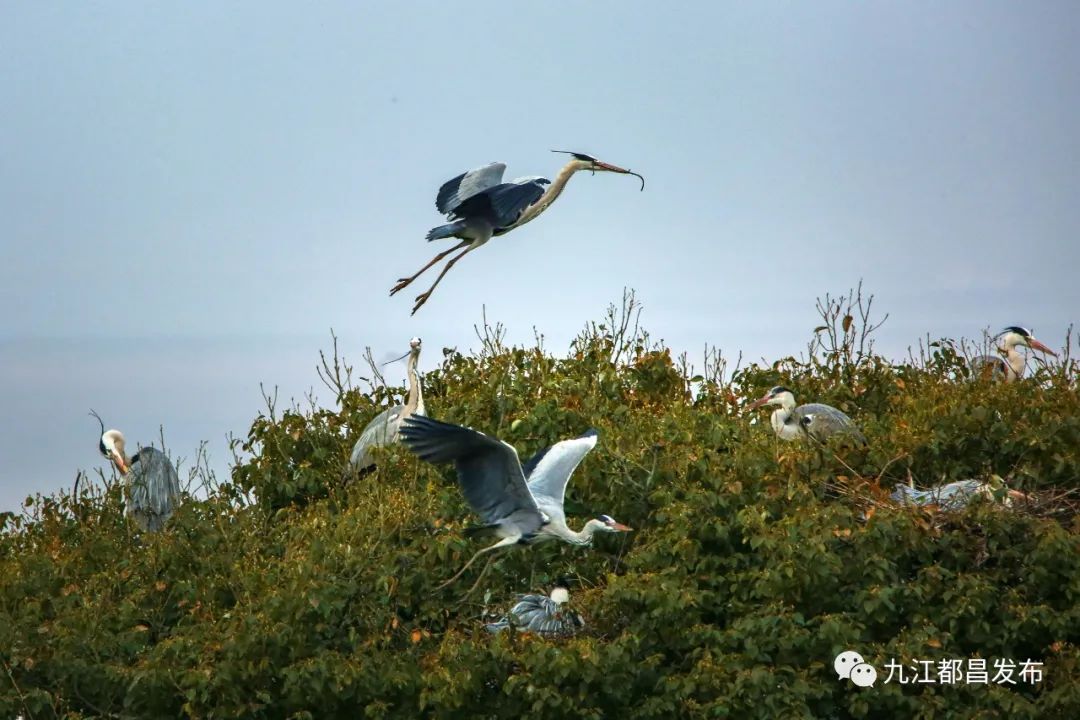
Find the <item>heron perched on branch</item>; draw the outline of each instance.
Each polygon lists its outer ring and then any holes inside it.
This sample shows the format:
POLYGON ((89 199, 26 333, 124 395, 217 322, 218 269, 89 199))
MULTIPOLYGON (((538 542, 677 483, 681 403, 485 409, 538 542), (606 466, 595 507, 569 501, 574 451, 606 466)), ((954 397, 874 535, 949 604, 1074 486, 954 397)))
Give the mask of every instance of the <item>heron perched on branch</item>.
POLYGON ((994 337, 998 342, 997 350, 1003 357, 984 355, 973 358, 969 363, 974 377, 990 376, 994 379, 1002 379, 1009 383, 1022 377, 1027 361, 1026 355, 1019 351, 1019 347, 1030 348, 1057 357, 1056 353, 1033 336, 1030 330, 1019 326, 1010 326, 994 337))
POLYGON ((569 591, 562 586, 554 588, 549 596, 532 594, 518 595, 519 600, 505 617, 496 622, 485 624, 486 629, 493 633, 499 633, 512 626, 522 632, 531 632, 548 637, 565 637, 575 634, 585 627, 585 622, 579 614, 563 606, 569 601, 569 591))
POLYGON ((778 406, 771 416, 771 425, 778 437, 788 441, 808 437, 823 443, 830 437, 837 435, 848 436, 860 445, 866 445, 866 439, 849 416, 837 409, 825 404, 813 403, 796 406, 795 396, 787 387, 777 386, 772 388, 762 397, 750 405, 748 411, 767 405, 778 406))
POLYGON ((424 304, 446 273, 463 257, 495 236, 500 236, 536 218, 559 197, 570 178, 578 171, 609 172, 634 175, 645 185, 642 176, 620 167, 603 162, 586 154, 566 151, 554 151, 568 154, 573 157, 560 171, 553 182, 541 176, 527 176, 506 183, 502 182, 505 164, 497 162, 466 172, 444 183, 437 194, 436 208, 452 222, 434 228, 427 233, 427 241, 454 237, 462 240, 459 244, 437 255, 412 276, 400 279, 389 294, 393 295, 405 288, 430 267, 457 250, 463 251, 449 260, 429 289, 415 298, 412 315, 424 304))
POLYGON ((138 452, 129 459, 125 453, 125 439, 121 432, 114 429, 106 430, 103 421, 97 413, 91 410, 91 415, 98 419, 102 432, 99 443, 99 450, 117 469, 126 482, 128 490, 127 512, 143 531, 160 531, 179 505, 180 499, 179 479, 175 468, 164 453, 152 447, 141 447, 138 452))
POLYGON ((420 337, 413 337, 410 342, 410 351, 391 363, 408 357, 407 372, 409 387, 406 403, 388 408, 380 413, 368 423, 355 444, 351 454, 349 467, 352 472, 358 472, 374 465, 371 449, 378 447, 384 447, 397 442, 401 425, 404 420, 414 414, 425 415, 425 410, 421 382, 417 367, 422 345, 420 337))
POLYGON ((549 540, 557 540, 579 546, 589 546, 596 532, 628 532, 630 528, 605 515, 589 520, 578 533, 567 526, 564 510, 565 489, 572 473, 597 441, 597 433, 593 429, 579 437, 559 442, 537 453, 523 467, 515 449, 507 443, 469 428, 414 415, 403 423, 400 433, 402 443, 423 460, 434 463, 454 462, 461 488, 467 502, 499 539, 496 543, 477 552, 458 573, 439 587, 444 587, 460 577, 481 555, 518 544, 528 545, 549 540))

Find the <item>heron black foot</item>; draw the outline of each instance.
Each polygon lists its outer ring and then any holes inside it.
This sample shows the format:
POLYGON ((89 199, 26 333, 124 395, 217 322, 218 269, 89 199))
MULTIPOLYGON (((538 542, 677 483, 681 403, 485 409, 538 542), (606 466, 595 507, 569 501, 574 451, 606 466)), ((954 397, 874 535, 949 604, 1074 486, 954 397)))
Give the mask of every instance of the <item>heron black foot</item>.
POLYGON ((417 296, 415 305, 410 315, 413 315, 424 305, 430 296, 430 292, 424 293, 419 296, 417 296))
POLYGON ((390 294, 392 296, 409 285, 413 280, 415 278, 399 278, 397 284, 391 289, 390 294))

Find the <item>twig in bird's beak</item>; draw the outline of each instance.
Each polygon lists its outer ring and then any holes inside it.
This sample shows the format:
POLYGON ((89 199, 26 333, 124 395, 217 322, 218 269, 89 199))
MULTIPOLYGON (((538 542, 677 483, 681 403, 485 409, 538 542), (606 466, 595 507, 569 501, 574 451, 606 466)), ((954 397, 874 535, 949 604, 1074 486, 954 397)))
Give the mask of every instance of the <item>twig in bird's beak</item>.
POLYGON ((400 357, 383 363, 383 366, 385 366, 398 361, 407 357, 411 354, 411 351, 406 353, 400 357))

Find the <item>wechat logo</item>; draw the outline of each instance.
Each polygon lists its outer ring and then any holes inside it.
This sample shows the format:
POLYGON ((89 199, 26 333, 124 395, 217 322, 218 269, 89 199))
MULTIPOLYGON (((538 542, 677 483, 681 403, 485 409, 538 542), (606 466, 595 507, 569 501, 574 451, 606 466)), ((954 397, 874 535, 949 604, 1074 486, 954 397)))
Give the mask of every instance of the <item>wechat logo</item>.
POLYGON ((836 656, 833 665, 839 679, 848 679, 858 687, 869 687, 873 686, 877 678, 876 670, 872 665, 868 664, 860 654, 851 650, 846 650, 836 656))

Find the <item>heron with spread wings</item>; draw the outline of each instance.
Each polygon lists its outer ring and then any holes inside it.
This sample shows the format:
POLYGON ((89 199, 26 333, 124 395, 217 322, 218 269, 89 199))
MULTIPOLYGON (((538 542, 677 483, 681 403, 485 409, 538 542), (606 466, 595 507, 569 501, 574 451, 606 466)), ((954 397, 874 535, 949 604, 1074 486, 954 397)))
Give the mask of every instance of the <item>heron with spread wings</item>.
POLYGON ((461 488, 467 502, 499 539, 496 543, 477 552, 459 572, 439 587, 444 587, 457 579, 482 555, 519 544, 530 545, 549 540, 558 540, 572 545, 589 546, 596 532, 628 532, 630 528, 605 515, 589 520, 580 531, 574 531, 567 524, 564 509, 565 490, 572 473, 597 442, 597 433, 593 429, 576 438, 559 442, 537 453, 523 467, 515 449, 507 443, 467 427, 437 421, 427 417, 414 415, 404 421, 400 431, 401 442, 423 460, 434 463, 454 463, 461 488))
POLYGON ((638 174, 582 153, 555 150, 573 157, 560 171, 553 182, 541 176, 527 176, 508 182, 501 182, 506 164, 497 162, 461 174, 443 184, 437 195, 435 207, 452 222, 434 228, 427 233, 427 241, 457 237, 461 242, 436 256, 412 276, 400 279, 390 292, 392 296, 406 287, 430 267, 457 250, 462 251, 449 260, 429 289, 415 298, 412 315, 426 302, 443 277, 462 257, 484 244, 493 237, 502 235, 533 220, 548 208, 559 196, 572 176, 582 170, 634 175, 640 179, 644 189, 644 179, 638 174))

